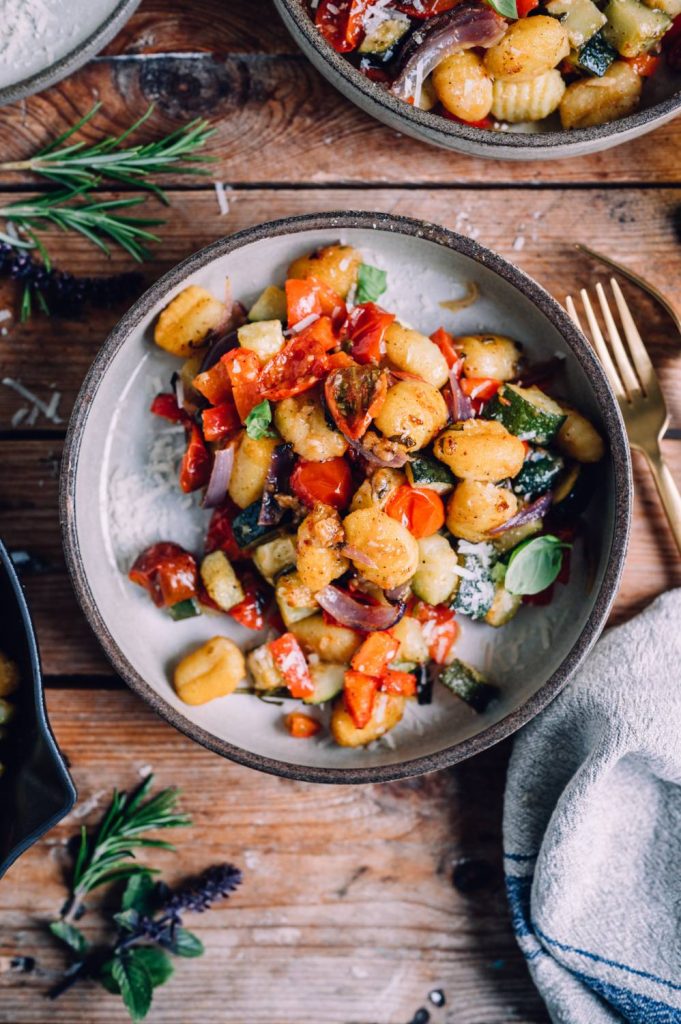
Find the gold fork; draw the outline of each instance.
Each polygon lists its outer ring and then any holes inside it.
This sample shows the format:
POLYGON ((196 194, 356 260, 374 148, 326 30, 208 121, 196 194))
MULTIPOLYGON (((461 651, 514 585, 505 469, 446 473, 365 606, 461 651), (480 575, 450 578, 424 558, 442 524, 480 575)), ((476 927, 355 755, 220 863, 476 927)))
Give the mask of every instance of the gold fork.
MULTIPOLYGON (((649 466, 678 548, 681 553, 681 494, 663 458, 659 443, 669 424, 669 414, 655 371, 617 281, 611 277, 610 282, 628 347, 627 351, 609 305, 604 288, 600 283, 596 284, 596 292, 610 345, 606 343, 587 291, 583 288, 580 293, 593 344, 620 406, 631 447, 644 455, 649 466)), ((588 337, 582 326, 572 296, 567 296, 566 302, 567 311, 579 329, 588 337)))

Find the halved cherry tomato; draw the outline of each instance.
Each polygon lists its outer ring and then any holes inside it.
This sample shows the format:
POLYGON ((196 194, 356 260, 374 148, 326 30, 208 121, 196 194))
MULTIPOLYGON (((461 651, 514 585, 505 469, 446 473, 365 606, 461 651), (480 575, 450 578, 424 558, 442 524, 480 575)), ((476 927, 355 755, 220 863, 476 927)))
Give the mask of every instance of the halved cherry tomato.
POLYGON ((379 413, 387 394, 387 374, 377 367, 368 365, 361 366, 354 365, 338 369, 329 374, 324 384, 324 394, 327 407, 339 430, 353 440, 357 440, 363 436, 373 418, 379 413))
POLYGON ((379 363, 385 354, 385 334, 388 328, 395 320, 395 315, 387 312, 373 302, 368 302, 356 306, 349 315, 347 326, 347 333, 351 343, 350 351, 353 358, 360 364, 373 363, 379 363))
POLYGON ((227 371, 231 385, 233 397, 241 422, 245 422, 249 412, 263 399, 259 391, 260 369, 260 362, 254 351, 240 348, 228 352, 220 359, 227 371))
POLYGON ((320 722, 306 714, 298 712, 293 712, 285 715, 285 721, 286 727, 290 735, 294 738, 309 738, 315 735, 320 731, 322 727, 320 722))
POLYGON ((344 675, 344 687, 343 694, 345 706, 357 728, 362 730, 369 722, 372 715, 376 697, 380 683, 378 679, 353 670, 347 670, 344 675))
POLYGON ((430 337, 440 350, 446 361, 450 369, 455 365, 460 358, 460 352, 456 346, 456 342, 453 336, 442 328, 438 328, 430 337))
POLYGON ((364 35, 363 21, 365 12, 373 0, 320 0, 315 17, 315 24, 325 38, 338 53, 346 53, 355 49, 360 42, 364 35))
POLYGON ((232 390, 227 366, 221 359, 212 368, 197 375, 192 382, 192 387, 205 397, 213 405, 219 405, 231 398, 232 390))
POLYGON ((516 7, 518 19, 526 17, 530 12, 536 9, 539 5, 539 0, 516 0, 516 7))
POLYGON ((352 657, 351 663, 352 669, 358 672, 375 677, 382 677, 387 670, 389 663, 393 661, 399 650, 400 642, 397 638, 385 631, 377 631, 369 634, 352 657))
POLYGON ((382 675, 380 686, 381 690, 386 693, 410 697, 415 696, 417 687, 417 682, 415 674, 394 670, 388 670, 382 675))
POLYGON ((446 605, 430 605, 424 602, 417 602, 413 609, 411 614, 421 623, 423 636, 428 646, 430 659, 437 664, 445 664, 452 647, 458 637, 460 629, 455 617, 455 612, 446 605))
POLYGON ((639 76, 644 77, 650 77, 656 72, 660 65, 662 60, 661 56, 644 52, 635 57, 625 58, 626 61, 639 76))
POLYGON ((187 447, 180 466, 179 481, 181 490, 185 493, 190 493, 203 487, 207 484, 210 477, 211 465, 211 458, 200 429, 196 424, 192 423, 188 430, 188 440, 187 447))
POLYGON ((400 11, 409 16, 417 19, 424 20, 434 16, 448 11, 458 4, 461 0, 421 0, 418 4, 402 2, 395 3, 394 6, 400 11))
POLYGON ((130 580, 146 589, 157 607, 168 607, 196 596, 199 580, 197 563, 194 557, 179 545, 168 542, 161 542, 151 546, 141 553, 135 561, 129 573, 130 580))
POLYGON ((150 411, 155 415, 175 423, 186 423, 191 419, 186 411, 180 408, 177 402, 175 395, 171 393, 160 393, 154 399, 150 407, 150 411))
POLYGON ((283 677, 290 692, 293 697, 302 698, 310 696, 314 693, 314 685, 310 676, 308 665, 302 650, 295 636, 290 631, 267 645, 276 666, 283 677))
POLYGON ((277 401, 296 395, 315 386, 324 376, 328 368, 328 363, 325 348, 318 340, 302 332, 300 336, 292 340, 263 367, 260 377, 260 400, 267 399, 277 401))
POLYGON ((435 533, 443 526, 445 519, 444 505, 439 495, 434 491, 427 488, 416 488, 404 485, 397 488, 385 507, 386 514, 400 522, 417 538, 427 537, 435 533))
POLYGON ((220 441, 235 431, 239 430, 241 426, 240 418, 231 395, 228 400, 217 406, 206 409, 202 412, 202 424, 205 441, 214 442, 220 441))
POLYGON ((239 623, 252 630, 260 630, 264 628, 265 622, 264 614, 269 602, 269 593, 266 589, 263 581, 247 568, 236 572, 245 594, 244 599, 236 605, 229 609, 228 614, 239 623))
POLYGON ((352 480, 350 468, 344 458, 338 457, 322 462, 313 462, 299 459, 290 478, 290 485, 294 494, 310 508, 320 501, 337 509, 345 509, 349 503, 352 493, 352 480))
POLYGON ((223 550, 230 561, 243 559, 244 554, 236 542, 231 525, 235 515, 241 511, 230 498, 225 498, 222 504, 213 510, 208 529, 205 544, 205 553, 208 554, 216 550, 223 550))
POLYGON ((459 385, 464 394, 472 399, 484 402, 492 398, 497 392, 503 383, 499 380, 490 378, 471 378, 461 377, 459 381, 459 385))

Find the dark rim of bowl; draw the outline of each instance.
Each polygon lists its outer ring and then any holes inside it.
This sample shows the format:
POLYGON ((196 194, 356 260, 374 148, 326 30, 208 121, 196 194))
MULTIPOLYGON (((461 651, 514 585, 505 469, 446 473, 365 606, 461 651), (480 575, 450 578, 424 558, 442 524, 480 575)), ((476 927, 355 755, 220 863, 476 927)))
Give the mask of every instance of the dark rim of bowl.
POLYGON ((39 72, 11 85, 0 88, 0 105, 8 104, 42 91, 78 69, 110 42, 138 6, 141 0, 119 0, 115 8, 95 30, 92 34, 61 58, 39 72))
POLYGON ((0 862, 0 877, 32 845, 63 818, 73 808, 77 795, 75 787, 67 769, 64 758, 57 744, 48 719, 45 705, 39 652, 34 628, 21 583, 5 545, 0 540, 0 564, 9 580, 20 615, 27 644, 31 670, 35 715, 39 731, 47 747, 64 793, 64 799, 61 807, 18 843, 4 860, 0 862))
POLYGON ((60 485, 60 511, 66 559, 81 607, 115 669, 154 710, 183 733, 209 749, 243 765, 295 780, 325 783, 366 783, 391 781, 445 768, 485 749, 513 733, 543 709, 556 696, 586 656, 604 626, 617 591, 628 540, 632 487, 629 448, 619 408, 595 354, 562 308, 541 286, 495 253, 467 237, 426 222, 388 214, 351 211, 296 216, 258 225, 212 243, 171 269, 139 299, 109 335, 87 375, 75 403, 66 438, 60 485), (585 373, 598 400, 609 443, 614 472, 614 528, 605 573, 591 615, 566 658, 536 693, 522 706, 471 738, 439 751, 395 764, 353 768, 332 768, 296 765, 244 750, 205 731, 168 704, 131 665, 111 635, 90 591, 81 555, 75 512, 75 497, 79 452, 86 422, 99 385, 119 349, 152 308, 164 300, 168 292, 214 260, 254 242, 289 234, 318 230, 339 231, 346 229, 372 229, 420 238, 467 256, 511 284, 535 305, 564 338, 585 373))
POLYGON ((499 148, 549 150, 553 148, 578 149, 584 144, 615 137, 644 128, 652 129, 658 121, 668 119, 681 108, 681 81, 677 92, 667 99, 615 121, 586 128, 535 133, 488 131, 450 121, 441 116, 424 111, 402 101, 358 71, 343 55, 336 52, 316 28, 301 0, 275 0, 275 5, 290 18, 307 43, 344 81, 350 89, 359 91, 367 100, 420 130, 422 140, 424 129, 436 136, 440 145, 452 149, 452 140, 465 140, 492 151, 499 148))

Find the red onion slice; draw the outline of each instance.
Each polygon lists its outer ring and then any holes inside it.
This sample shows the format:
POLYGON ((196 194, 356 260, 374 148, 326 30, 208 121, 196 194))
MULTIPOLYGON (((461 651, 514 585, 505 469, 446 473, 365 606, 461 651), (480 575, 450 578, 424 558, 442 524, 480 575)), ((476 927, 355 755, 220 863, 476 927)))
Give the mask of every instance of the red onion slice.
POLYGON ((217 335, 209 346, 204 356, 200 369, 201 373, 205 372, 212 368, 226 352, 238 347, 238 338, 236 330, 233 329, 228 332, 217 335))
POLYGON ((318 604, 334 618, 338 623, 349 628, 365 632, 380 631, 388 629, 395 625, 401 619, 404 614, 406 606, 404 602, 393 605, 387 605, 365 606, 346 593, 331 585, 327 586, 315 595, 318 604))
POLYGON ((376 563, 372 558, 360 550, 349 545, 344 545, 341 549, 341 554, 353 561, 354 563, 371 568, 376 568, 376 563))
POLYGON ((231 478, 235 455, 235 445, 231 444, 226 448, 216 451, 208 484, 202 502, 203 508, 215 508, 224 501, 231 478))
POLYGON ((295 458, 292 445, 287 443, 276 446, 272 454, 266 477, 260 511, 258 519, 258 525, 273 526, 279 524, 283 518, 286 510, 276 500, 276 495, 288 492, 288 484, 295 458))
POLYGON ((496 527, 489 531, 489 536, 495 536, 500 534, 513 527, 518 526, 542 517, 548 512, 552 502, 552 492, 549 491, 531 503, 526 506, 518 513, 500 526, 496 527))
POLYGON ((454 421, 459 422, 472 418, 474 415, 474 409, 470 398, 464 394, 460 386, 457 370, 457 363, 451 369, 449 375, 449 379, 451 391, 451 410, 454 421))

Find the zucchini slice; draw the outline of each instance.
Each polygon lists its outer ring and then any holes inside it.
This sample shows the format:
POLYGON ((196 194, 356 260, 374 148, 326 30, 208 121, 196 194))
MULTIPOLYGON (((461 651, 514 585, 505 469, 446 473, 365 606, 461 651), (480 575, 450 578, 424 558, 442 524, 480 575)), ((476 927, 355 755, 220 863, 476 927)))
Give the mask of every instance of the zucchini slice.
POLYGON ((274 527, 260 525, 258 521, 262 503, 260 498, 236 514, 232 522, 232 530, 237 544, 242 550, 246 550, 264 542, 268 538, 279 532, 279 526, 274 527))
POLYGON ((522 595, 511 594, 503 585, 498 585, 493 602, 484 619, 487 624, 496 628, 500 627, 508 623, 518 612, 522 604, 522 595))
POLYGON ((570 44, 573 48, 578 49, 594 36, 606 23, 606 17, 593 2, 593 0, 552 0, 545 6, 548 13, 559 18, 567 32, 570 44))
POLYGON ((287 321, 287 308, 286 295, 284 289, 271 285, 266 287, 247 314, 248 320, 252 322, 278 320, 283 322, 287 321))
POLYGON ((609 0, 604 12, 608 22, 603 31, 604 39, 624 57, 635 57, 646 51, 663 36, 671 25, 671 19, 663 11, 647 7, 638 0, 609 0))
POLYGON ((292 569, 296 563, 296 550, 294 536, 284 535, 262 544, 255 549, 252 556, 253 563, 263 577, 268 583, 273 584, 276 578, 287 569, 292 569))
POLYGON ((458 548, 460 562, 466 575, 461 578, 457 591, 451 606, 454 610, 475 619, 483 619, 493 604, 496 588, 492 573, 493 566, 497 560, 497 554, 492 545, 484 543, 475 545, 460 541, 458 548))
POLYGON ((412 461, 406 464, 406 474, 411 486, 430 489, 441 495, 448 493, 453 490, 456 480, 449 468, 433 456, 420 452, 412 457, 412 461))
POLYGON ((495 550, 501 554, 511 550, 523 541, 536 534, 541 532, 543 528, 543 519, 535 519, 517 526, 512 527, 495 537, 493 542, 495 550))
POLYGON ((227 611, 243 600, 245 596, 243 589, 229 560, 223 551, 217 550, 205 556, 200 567, 201 578, 209 596, 223 611, 227 611))
POLYGON ((460 582, 458 557, 446 538, 441 533, 418 539, 419 555, 418 569, 410 582, 414 594, 431 605, 443 604, 452 597, 460 582))
POLYGON ((298 573, 294 571, 279 577, 275 589, 275 597, 280 613, 285 624, 288 628, 319 611, 319 607, 308 587, 303 584, 298 573))
POLYGON ((523 439, 542 445, 549 444, 567 417, 559 405, 535 386, 525 388, 511 384, 504 384, 497 394, 486 404, 482 414, 483 418, 499 420, 509 432, 523 439))
POLYGON ((236 333, 241 347, 255 352, 261 363, 265 363, 280 351, 285 343, 281 321, 276 319, 243 324, 236 333))
POLYGON ((391 50, 405 37, 410 28, 410 21, 404 17, 386 18, 377 28, 367 34, 360 45, 358 52, 364 56, 370 56, 387 60, 392 56, 391 50))
POLYGON ((531 501, 550 490, 553 484, 564 469, 564 461, 562 457, 542 448, 537 448, 528 453, 519 473, 513 478, 512 489, 515 494, 524 497, 527 501, 531 501))
POLYGON ((439 681, 453 693, 468 704, 472 709, 478 713, 484 712, 492 700, 497 697, 499 692, 497 688, 486 681, 480 672, 456 658, 452 663, 441 670, 439 676, 439 681))
POLYGON ((322 662, 309 664, 309 672, 315 689, 312 695, 304 699, 305 704, 319 705, 331 701, 343 690, 345 672, 349 666, 322 662))
POLYGON ((579 49, 576 62, 579 68, 597 77, 602 77, 617 58, 617 52, 605 39, 602 32, 598 32, 579 49))

